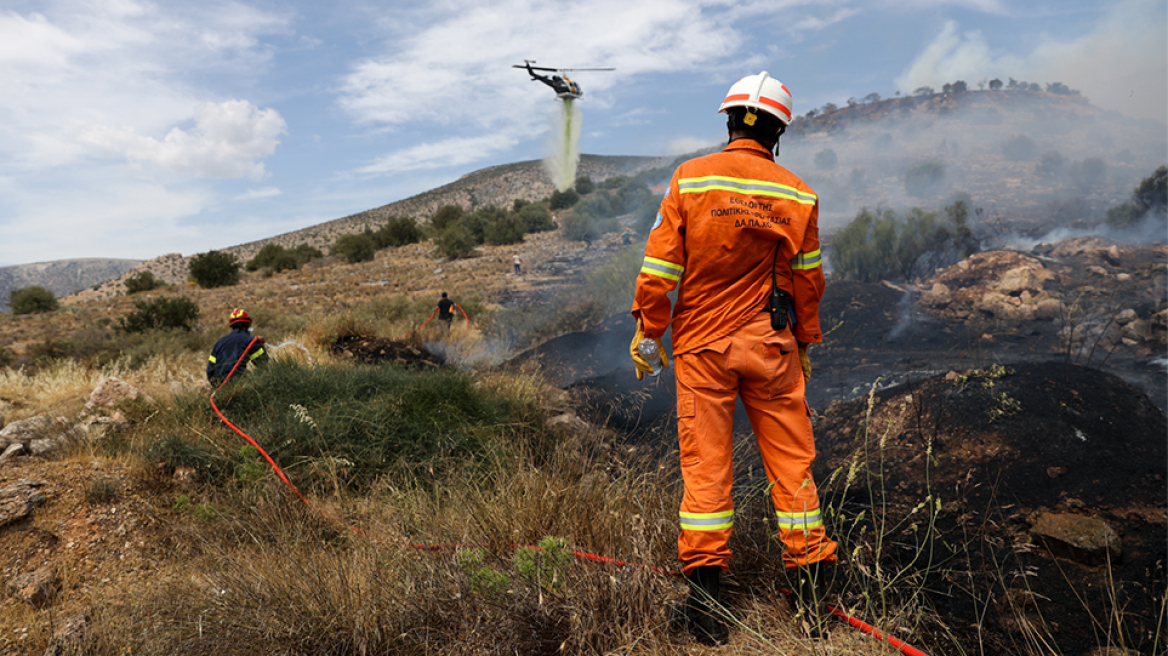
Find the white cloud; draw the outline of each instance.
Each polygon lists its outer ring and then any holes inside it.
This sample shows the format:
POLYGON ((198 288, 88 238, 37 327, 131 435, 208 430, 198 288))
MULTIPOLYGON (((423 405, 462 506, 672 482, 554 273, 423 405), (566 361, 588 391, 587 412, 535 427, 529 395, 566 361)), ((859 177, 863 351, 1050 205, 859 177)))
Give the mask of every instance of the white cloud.
POLYGON ((1076 38, 1060 38, 1043 34, 1038 45, 1029 52, 1013 53, 993 51, 979 31, 960 33, 956 23, 948 22, 937 36, 894 82, 903 93, 923 86, 938 87, 961 78, 971 85, 985 78, 1015 79, 1041 83, 1060 82, 1079 90, 1095 104, 1106 109, 1115 109, 1132 116, 1164 121, 1168 111, 1168 59, 1163 55, 1168 48, 1168 33, 1163 29, 1166 19, 1164 3, 1155 0, 1127 0, 1108 7, 1108 13, 1091 32, 1076 38))
POLYGON ((389 154, 357 170, 361 174, 388 174, 411 170, 428 169, 464 165, 513 147, 519 141, 516 137, 505 134, 497 133, 470 138, 451 138, 431 143, 418 144, 389 154))
POLYGON ((188 133, 176 127, 171 129, 162 140, 137 134, 132 128, 114 128, 106 126, 88 126, 80 131, 78 140, 101 151, 123 155, 131 160, 152 162, 172 171, 192 173, 201 177, 221 178, 246 177, 258 180, 265 176, 264 165, 256 160, 273 154, 286 127, 283 118, 274 109, 259 109, 245 100, 232 100, 221 103, 205 103, 197 108, 194 115, 195 125, 188 133))
POLYGON ((202 3, 167 9, 149 3, 124 0, 119 2, 45 3, 43 13, 21 14, 0 9, 0 77, 5 87, 0 96, 0 157, 26 170, 67 164, 87 155, 87 146, 75 140, 84 125, 124 126, 139 134, 155 134, 191 118, 192 107, 221 98, 193 87, 187 80, 212 73, 216 78, 246 80, 267 67, 273 54, 259 42, 259 36, 286 31, 288 18, 263 12, 235 2, 202 3))
POLYGON ((107 169, 92 170, 67 180, 70 189, 85 189, 84 193, 56 193, 51 189, 37 191, 21 190, 7 198, 11 212, 4 217, 0 242, 0 262, 16 263, 86 257, 103 257, 144 259, 160 255, 158 239, 163 234, 169 243, 193 249, 207 243, 223 242, 221 231, 207 231, 198 226, 181 226, 180 220, 198 213, 214 199, 205 189, 172 189, 156 182, 136 180, 113 167, 107 169))
POLYGON ((274 187, 263 187, 265 188, 251 189, 234 197, 233 200, 240 201, 247 201, 275 197, 281 195, 282 191, 278 188, 274 187))
POLYGON ((429 144, 391 153, 374 164, 359 169, 361 173, 387 172, 472 162, 545 131, 544 109, 553 98, 552 91, 510 66, 531 58, 545 66, 582 67, 617 66, 617 71, 571 74, 583 87, 586 104, 600 108, 610 106, 612 94, 642 88, 639 76, 732 67, 738 73, 749 40, 736 26, 754 17, 773 15, 777 7, 810 4, 810 0, 734 3, 724 0, 648 0, 638 3, 616 0, 537 2, 530 0, 506 0, 486 4, 471 0, 449 0, 424 17, 397 15, 386 26, 384 53, 356 62, 340 82, 338 104, 356 121, 392 133, 422 130, 433 135, 473 134, 468 141, 452 138, 442 141, 437 154, 429 144))

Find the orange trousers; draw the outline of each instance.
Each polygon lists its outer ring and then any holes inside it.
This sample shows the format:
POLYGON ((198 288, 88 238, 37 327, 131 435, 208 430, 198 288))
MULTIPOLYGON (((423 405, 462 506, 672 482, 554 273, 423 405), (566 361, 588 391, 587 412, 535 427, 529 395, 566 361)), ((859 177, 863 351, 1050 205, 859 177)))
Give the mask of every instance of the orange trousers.
POLYGON ((695 351, 675 356, 681 468, 684 481, 684 494, 680 509, 679 557, 686 573, 700 566, 719 566, 726 571, 730 554, 728 542, 733 526, 732 471, 732 437, 735 400, 740 394, 758 444, 768 480, 773 484, 772 499, 777 515, 780 538, 785 546, 783 561, 787 569, 820 561, 834 562, 837 545, 826 536, 810 468, 816 452, 795 338, 790 329, 777 332, 770 327, 770 315, 763 312, 733 333, 695 351))

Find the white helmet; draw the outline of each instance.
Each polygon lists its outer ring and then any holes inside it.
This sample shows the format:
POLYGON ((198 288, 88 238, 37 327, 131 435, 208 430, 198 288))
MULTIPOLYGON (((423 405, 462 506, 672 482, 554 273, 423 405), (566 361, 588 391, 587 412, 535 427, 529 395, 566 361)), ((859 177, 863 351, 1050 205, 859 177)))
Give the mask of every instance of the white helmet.
POLYGON ((792 118, 792 100, 788 89, 779 81, 769 76, 768 72, 764 71, 759 74, 746 76, 732 85, 718 111, 723 112, 732 107, 745 107, 765 112, 777 118, 785 125, 790 125, 792 118))

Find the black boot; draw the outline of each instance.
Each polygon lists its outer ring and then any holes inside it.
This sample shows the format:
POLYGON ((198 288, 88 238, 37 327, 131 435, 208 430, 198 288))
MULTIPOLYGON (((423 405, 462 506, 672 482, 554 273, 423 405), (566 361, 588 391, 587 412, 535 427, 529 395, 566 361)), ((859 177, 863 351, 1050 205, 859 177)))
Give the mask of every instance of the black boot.
POLYGON ((707 646, 715 646, 726 645, 728 638, 728 629, 720 616, 721 610, 720 584, 721 570, 720 566, 705 566, 696 568, 691 572, 684 575, 690 586, 690 594, 682 604, 674 607, 670 625, 676 630, 687 629, 698 641, 707 646))
POLYGON ((793 572, 797 578, 794 588, 796 603, 800 619, 807 624, 810 637, 817 639, 822 639, 826 632, 826 625, 830 612, 827 608, 827 583, 826 579, 829 574, 829 568, 818 562, 796 568, 793 572))

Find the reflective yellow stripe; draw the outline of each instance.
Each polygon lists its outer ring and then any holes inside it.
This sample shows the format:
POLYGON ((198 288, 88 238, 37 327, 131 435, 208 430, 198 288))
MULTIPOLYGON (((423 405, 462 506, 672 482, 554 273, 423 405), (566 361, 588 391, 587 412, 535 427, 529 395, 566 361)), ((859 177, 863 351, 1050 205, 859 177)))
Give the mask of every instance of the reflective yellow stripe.
POLYGON ((800 204, 813 205, 817 203, 817 196, 811 191, 802 191, 790 186, 764 180, 745 179, 722 176, 702 176, 704 177, 688 178, 679 180, 679 190, 681 194, 692 193, 700 193, 716 190, 728 191, 747 195, 768 196, 792 200, 800 204))
POLYGON ((790 513, 776 512, 780 529, 811 529, 821 527, 823 524, 821 515, 819 509, 810 511, 797 513, 790 513))
POLYGON ((209 358, 209 362, 213 363, 217 363, 217 361, 214 355, 210 355, 209 358))
POLYGON ((684 270, 683 266, 675 264, 655 258, 650 257, 646 257, 640 271, 653 275, 676 281, 680 280, 680 277, 684 270))
POLYGON ((821 249, 806 253, 800 253, 790 260, 790 265, 793 270, 806 270, 815 268, 821 266, 822 259, 821 256, 821 249))
POLYGON ((685 530, 708 531, 723 530, 733 527, 733 510, 714 513, 695 513, 679 512, 681 528, 685 530))
POLYGON ((249 360, 254 360, 264 354, 264 350, 262 347, 259 349, 253 354, 249 357, 249 360))

